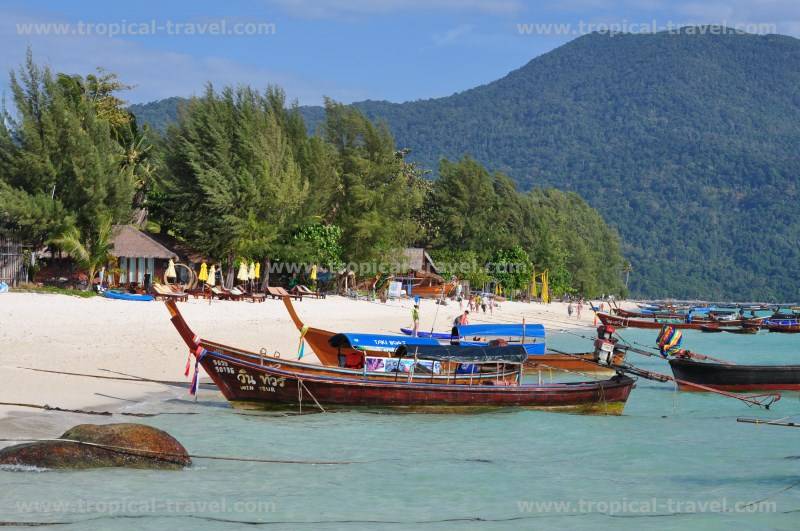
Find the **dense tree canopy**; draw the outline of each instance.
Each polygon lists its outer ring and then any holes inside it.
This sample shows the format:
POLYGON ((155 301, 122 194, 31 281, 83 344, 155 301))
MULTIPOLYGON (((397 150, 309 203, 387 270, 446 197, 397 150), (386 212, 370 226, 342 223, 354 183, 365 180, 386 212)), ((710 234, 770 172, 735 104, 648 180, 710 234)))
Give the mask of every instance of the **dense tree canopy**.
POLYGON ((452 272, 478 286, 493 279, 508 290, 525 290, 534 269, 552 271, 556 290, 595 294, 621 291, 621 260, 617 235, 578 196, 546 189, 520 193, 508 175, 490 172, 476 160, 441 161, 436 179, 429 179, 428 170, 406 159, 410 150, 398 148, 387 126, 371 122, 356 108, 327 100, 324 123, 310 136, 298 106, 289 104, 277 86, 260 91, 245 86, 216 89, 209 85, 201 96, 186 101, 163 137, 139 127, 117 94, 127 87, 105 70, 85 77, 52 73, 35 65, 30 57, 21 72, 11 77, 16 114, 6 114, 0 132, 0 227, 38 245, 48 243, 64 248, 90 274, 104 263, 110 249, 110 228, 113 223, 149 221, 152 229, 166 232, 228 266, 228 282, 233 282, 233 266, 242 259, 312 264, 336 268, 348 263, 362 276, 391 273, 405 247, 416 244, 434 250, 447 267, 466 262, 472 266, 452 272))

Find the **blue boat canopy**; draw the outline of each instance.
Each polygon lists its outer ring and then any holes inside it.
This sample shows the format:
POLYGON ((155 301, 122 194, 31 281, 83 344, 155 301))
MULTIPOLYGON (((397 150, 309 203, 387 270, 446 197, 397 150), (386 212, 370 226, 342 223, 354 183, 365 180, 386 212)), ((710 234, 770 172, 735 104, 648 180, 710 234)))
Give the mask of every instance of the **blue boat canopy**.
POLYGON ((399 336, 375 334, 349 333, 340 333, 330 337, 329 344, 334 347, 340 347, 367 350, 393 352, 401 345, 439 345, 438 340, 431 338, 425 338, 406 336, 399 336))
POLYGON ((462 325, 457 328, 461 337, 467 338, 471 336, 486 337, 511 337, 520 338, 524 335, 527 338, 545 338, 545 330, 543 324, 527 324, 523 326, 522 324, 476 324, 474 325, 462 325))
POLYGON ((521 345, 500 347, 483 345, 438 345, 434 346, 420 345, 400 345, 395 352, 396 357, 416 357, 423 360, 444 361, 452 361, 462 363, 512 363, 521 364, 527 359, 528 355, 525 349, 521 345))

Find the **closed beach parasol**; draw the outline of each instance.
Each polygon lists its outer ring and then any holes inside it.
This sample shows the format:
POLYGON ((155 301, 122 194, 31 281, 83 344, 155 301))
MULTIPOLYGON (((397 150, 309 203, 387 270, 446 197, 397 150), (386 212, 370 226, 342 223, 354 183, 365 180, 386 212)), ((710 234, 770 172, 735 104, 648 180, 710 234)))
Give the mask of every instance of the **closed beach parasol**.
POLYGON ((201 265, 200 271, 198 275, 198 280, 205 282, 208 280, 208 267, 207 265, 204 261, 201 265))
POLYGON ((249 280, 253 280, 256 278, 255 273, 255 263, 251 262, 248 269, 248 278, 249 280))
POLYGON ((242 261, 240 264, 239 271, 238 269, 237 279, 245 283, 248 279, 248 270, 247 265, 245 261, 242 261))
POLYGON ((310 276, 310 279, 313 281, 317 280, 317 267, 316 265, 312 265, 310 276))
POLYGON ((208 271, 207 282, 208 286, 213 286, 215 285, 216 275, 216 269, 215 265, 212 265, 208 271))
POLYGON ((165 277, 170 278, 175 278, 178 276, 177 275, 174 262, 171 258, 168 263, 168 265, 167 269, 165 273, 165 277))
POLYGON ((255 267, 254 276, 255 279, 260 279, 260 263, 255 263, 255 267))

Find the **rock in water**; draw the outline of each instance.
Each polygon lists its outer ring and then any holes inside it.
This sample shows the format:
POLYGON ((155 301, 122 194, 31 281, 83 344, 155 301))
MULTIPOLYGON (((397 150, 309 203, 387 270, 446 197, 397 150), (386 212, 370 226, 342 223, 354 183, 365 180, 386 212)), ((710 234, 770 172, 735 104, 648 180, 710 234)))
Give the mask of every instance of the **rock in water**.
POLYGON ((0 465, 18 465, 58 469, 78 469, 108 467, 146 468, 153 469, 177 469, 191 464, 191 460, 185 448, 174 438, 166 432, 146 425, 131 423, 100 425, 84 424, 73 427, 64 433, 58 440, 44 441, 22 444, 0 449, 0 465))

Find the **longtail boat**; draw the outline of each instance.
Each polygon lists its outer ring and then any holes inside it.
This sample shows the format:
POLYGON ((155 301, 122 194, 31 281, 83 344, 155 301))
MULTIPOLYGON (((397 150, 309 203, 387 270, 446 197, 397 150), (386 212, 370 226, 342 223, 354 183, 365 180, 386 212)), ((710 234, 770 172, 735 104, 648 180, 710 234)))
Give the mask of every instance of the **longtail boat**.
POLYGON ((465 385, 367 380, 307 374, 253 363, 212 351, 205 351, 198 355, 198 360, 225 397, 234 404, 257 404, 261 406, 301 406, 303 402, 313 407, 349 406, 402 408, 407 410, 439 412, 480 410, 514 407, 534 409, 547 409, 615 415, 621 414, 635 381, 624 375, 601 381, 531 385, 465 385))
POLYGON ((661 320, 655 319, 651 320, 627 318, 615 316, 606 313, 598 312, 597 316, 603 324, 612 326, 616 328, 625 328, 660 329, 663 325, 668 325, 678 329, 694 329, 699 330, 708 324, 704 322, 676 322, 672 320, 661 320))
MULTIPOLYGON (((333 367, 356 363, 348 363, 348 359, 357 360, 367 356, 381 357, 390 355, 400 344, 434 345, 439 343, 434 337, 418 337, 384 336, 365 334, 341 334, 317 328, 306 326, 299 317, 290 299, 284 298, 284 303, 291 318, 296 327, 322 364, 333 367), (371 343, 370 347, 363 344, 355 348, 350 336, 356 336, 371 343), (385 343, 382 347, 375 347, 376 341, 385 343)), ((530 371, 537 371, 543 368, 609 374, 613 371, 588 362, 594 355, 590 353, 579 355, 586 358, 587 363, 574 356, 544 352, 544 343, 532 343, 524 345, 529 357, 524 367, 530 371)), ((474 327, 483 325, 466 325, 474 327)), ((535 326, 531 325, 534 331, 535 326)))
POLYGON ((760 319, 725 320, 692 319, 690 323, 684 320, 660 319, 641 319, 627 318, 611 315, 607 313, 597 312, 597 316, 603 324, 613 326, 617 328, 626 328, 659 329, 665 325, 678 329, 708 330, 712 327, 717 327, 722 326, 730 328, 737 327, 758 327, 762 326, 760 319))
POLYGON ((792 333, 800 333, 800 319, 793 315, 784 315, 776 314, 762 322, 762 327, 767 329, 771 332, 792 333))
MULTIPOLYGON (((307 373, 270 365, 203 348, 179 316, 176 304, 167 304, 174 324, 189 347, 197 345, 191 352, 225 397, 235 406, 284 407, 302 407, 303 403, 313 408, 342 407, 398 408, 409 411, 460 412, 501 408, 527 408, 614 415, 620 415, 634 385, 634 379, 620 375, 608 380, 587 382, 513 385, 493 384, 464 385, 406 381, 385 381, 307 373)), ((504 353, 502 359, 488 359, 493 363, 522 363, 527 356, 521 346, 500 348, 504 353)), ((458 362, 482 363, 481 357, 468 359, 461 357, 458 362)), ((443 362, 449 359, 445 356, 425 358, 443 362)))
POLYGON ((612 313, 617 316, 627 318, 642 318, 646 319, 648 318, 683 319, 686 314, 673 313, 666 311, 646 311, 638 312, 626 310, 621 308, 616 307, 611 309, 612 313))
MULTIPOLYGON (((409 378, 409 372, 381 372, 362 369, 360 370, 311 364, 268 355, 266 351, 258 353, 208 340, 201 338, 193 332, 186 322, 174 301, 170 300, 166 304, 171 315, 171 321, 191 352, 195 352, 198 348, 222 354, 248 362, 303 373, 334 377, 344 377, 391 381, 409 378)), ((438 383, 469 384, 477 384, 485 381, 516 382, 519 376, 518 370, 511 368, 495 371, 460 373, 445 366, 438 373, 432 368, 429 372, 424 364, 414 364, 414 372, 410 374, 411 381, 422 381, 438 383)))
POLYGON ((739 365, 692 360, 681 357, 669 359, 670 366, 680 389, 687 391, 698 391, 696 387, 684 385, 681 381, 689 382, 725 391, 784 390, 800 390, 800 365, 739 365))

